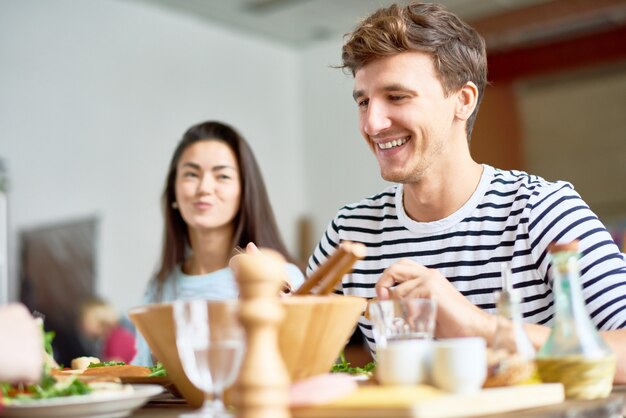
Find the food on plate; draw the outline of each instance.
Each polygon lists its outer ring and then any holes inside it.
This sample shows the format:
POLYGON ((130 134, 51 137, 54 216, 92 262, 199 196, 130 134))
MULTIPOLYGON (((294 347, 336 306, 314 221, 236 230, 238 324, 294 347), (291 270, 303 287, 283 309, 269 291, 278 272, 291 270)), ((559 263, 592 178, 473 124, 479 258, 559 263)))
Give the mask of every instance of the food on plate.
POLYGON ((87 384, 71 376, 57 380, 58 377, 45 373, 37 384, 25 385, 21 384, 13 385, 6 383, 0 383, 0 391, 2 394, 0 401, 4 404, 10 404, 16 401, 22 401, 38 399, 44 399, 63 396, 67 396, 88 394, 92 392, 92 388, 87 384))
POLYGON ((168 375, 167 370, 166 370, 161 362, 157 362, 157 364, 153 366, 150 367, 151 373, 148 377, 164 377, 168 375))
POLYGON ((100 359, 96 357, 92 357, 82 356, 84 357, 80 357, 72 359, 71 364, 71 369, 76 370, 83 370, 87 369, 90 365, 92 363, 100 363, 100 359))
POLYGON ((54 332, 44 332, 42 324, 42 331, 44 334, 44 350, 48 359, 44 364, 42 374, 40 381, 35 384, 16 384, 14 385, 0 382, 0 404, 8 405, 34 401, 38 399, 45 399, 59 397, 91 394, 91 393, 114 390, 119 391, 133 391, 132 386, 109 382, 104 386, 100 383, 88 383, 78 379, 76 375, 69 374, 65 375, 59 373, 60 370, 55 368, 56 364, 53 357, 52 352, 51 342, 54 337, 54 332))
POLYGON ((44 369, 51 369, 60 367, 53 357, 52 341, 55 336, 55 332, 51 331, 45 332, 42 318, 39 317, 35 319, 38 321, 41 328, 41 332, 43 333, 43 340, 44 362, 44 369))
POLYGON ((70 374, 77 373, 83 376, 107 376, 113 378, 132 378, 155 377, 160 377, 167 376, 167 372, 159 361, 155 366, 148 367, 132 365, 121 362, 112 361, 108 362, 101 362, 97 357, 80 357, 72 360, 72 370, 68 371, 66 370, 57 372, 61 374, 70 374))
POLYGON ((375 362, 370 362, 362 367, 355 367, 351 366, 351 363, 347 361, 343 352, 342 352, 340 356, 340 361, 332 366, 331 371, 333 373, 345 373, 353 375, 363 375, 368 377, 372 377, 375 367, 375 362))
POLYGON ((122 365, 116 365, 93 367, 89 367, 83 371, 82 376, 100 376, 104 375, 114 377, 148 377, 151 373, 151 368, 140 366, 124 364, 122 365))

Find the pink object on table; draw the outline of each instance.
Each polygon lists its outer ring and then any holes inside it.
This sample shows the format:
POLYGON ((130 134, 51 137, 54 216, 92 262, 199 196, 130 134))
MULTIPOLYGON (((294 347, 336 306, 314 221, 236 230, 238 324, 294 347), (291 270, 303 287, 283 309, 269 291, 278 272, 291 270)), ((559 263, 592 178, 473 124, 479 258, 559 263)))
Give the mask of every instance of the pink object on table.
POLYGON ((358 388, 355 377, 344 373, 329 373, 315 376, 295 382, 291 386, 289 391, 290 407, 301 407, 324 404, 346 396, 350 394, 358 388))

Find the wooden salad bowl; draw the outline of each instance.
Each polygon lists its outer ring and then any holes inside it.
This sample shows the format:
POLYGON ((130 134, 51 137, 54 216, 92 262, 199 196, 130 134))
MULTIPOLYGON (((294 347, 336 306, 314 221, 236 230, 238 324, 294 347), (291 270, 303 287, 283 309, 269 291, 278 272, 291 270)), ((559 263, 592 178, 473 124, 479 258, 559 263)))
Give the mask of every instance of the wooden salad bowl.
MULTIPOLYGON (((366 305, 365 299, 349 296, 295 296, 280 298, 285 311, 285 315, 279 329, 278 342, 282 357, 292 382, 320 374, 329 372, 351 335, 366 305)), ((180 393, 191 406, 198 407, 204 402, 203 393, 192 384, 186 376, 179 358, 176 343, 172 303, 161 303, 132 308, 129 312, 130 319, 147 342, 154 356, 161 361, 171 380, 180 393)))

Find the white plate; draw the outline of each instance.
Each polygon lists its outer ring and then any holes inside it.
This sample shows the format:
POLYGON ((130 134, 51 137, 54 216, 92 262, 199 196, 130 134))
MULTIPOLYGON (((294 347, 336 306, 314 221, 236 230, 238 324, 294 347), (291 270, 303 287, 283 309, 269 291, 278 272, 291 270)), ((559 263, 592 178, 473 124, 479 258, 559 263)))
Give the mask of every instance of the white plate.
POLYGON ((126 417, 149 400, 150 397, 160 394, 164 388, 159 385, 132 385, 133 391, 107 392, 95 393, 83 395, 26 401, 18 404, 5 405, 0 411, 0 418, 75 418, 82 417, 105 418, 117 418, 126 417))

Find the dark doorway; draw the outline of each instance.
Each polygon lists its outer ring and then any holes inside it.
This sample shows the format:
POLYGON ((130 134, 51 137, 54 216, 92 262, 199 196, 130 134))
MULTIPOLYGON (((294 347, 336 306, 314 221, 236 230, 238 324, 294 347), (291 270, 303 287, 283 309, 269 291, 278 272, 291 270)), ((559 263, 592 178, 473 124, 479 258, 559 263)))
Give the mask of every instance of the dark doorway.
POLYGON ((94 295, 95 289, 96 232, 98 222, 96 218, 88 218, 49 225, 25 230, 20 233, 21 263, 20 299, 33 311, 37 311, 45 315, 44 323, 46 330, 57 333, 53 341, 54 356, 57 362, 68 367, 73 358, 92 354, 92 349, 83 340, 77 326, 80 302, 94 295))

